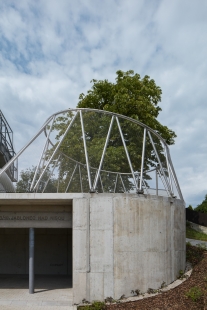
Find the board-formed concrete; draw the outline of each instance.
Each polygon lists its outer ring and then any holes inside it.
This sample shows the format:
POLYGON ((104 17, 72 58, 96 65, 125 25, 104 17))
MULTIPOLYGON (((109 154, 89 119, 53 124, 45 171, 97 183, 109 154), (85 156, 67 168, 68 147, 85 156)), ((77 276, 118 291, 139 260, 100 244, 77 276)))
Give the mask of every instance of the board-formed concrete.
MULTIPOLYGON (((0 217, 6 212, 16 212, 16 217, 23 211, 25 217, 30 215, 36 216, 36 225, 40 228, 47 228, 48 220, 44 220, 45 216, 49 217, 55 213, 67 214, 69 220, 62 221, 64 228, 72 228, 73 248, 73 302, 77 304, 84 299, 89 301, 98 300, 103 300, 107 297, 119 298, 123 295, 130 296, 132 290, 138 289, 145 293, 148 288, 158 289, 164 281, 168 285, 178 277, 179 271, 185 269, 185 203, 179 199, 147 195, 107 193, 101 194, 81 194, 65 193, 41 194, 37 193, 17 194, 0 194, 0 217), (37 215, 44 211, 44 219, 40 220, 37 215)), ((15 221, 21 229, 23 222, 31 225, 32 221, 28 219, 15 221)), ((59 219, 55 219, 50 227, 57 227, 59 219)), ((3 225, 9 225, 9 220, 2 220, 3 225)))
POLYGON ((96 300, 103 300, 107 297, 119 298, 123 295, 130 296, 132 290, 138 289, 145 293, 148 288, 158 289, 163 282, 170 283, 176 279, 180 270, 185 270, 185 205, 181 200, 162 197, 130 194, 92 194, 87 197, 73 200, 73 288, 74 302, 79 303, 84 299, 89 301, 96 300))

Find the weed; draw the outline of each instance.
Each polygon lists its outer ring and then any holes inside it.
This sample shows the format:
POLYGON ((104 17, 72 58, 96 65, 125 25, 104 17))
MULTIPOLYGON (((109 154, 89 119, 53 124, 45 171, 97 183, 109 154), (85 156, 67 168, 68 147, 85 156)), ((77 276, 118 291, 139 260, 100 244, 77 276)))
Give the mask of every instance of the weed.
POLYGON ((139 289, 135 289, 137 290, 132 290, 131 293, 132 294, 136 296, 139 296, 141 293, 139 289))
POLYGON ((190 289, 186 294, 187 297, 190 298, 195 302, 200 299, 203 294, 199 287, 195 286, 191 288, 190 289))
POLYGON ((166 285, 167 287, 166 282, 163 281, 160 287, 160 289, 162 289, 166 287, 166 285))
POLYGON ((120 301, 121 300, 126 298, 124 294, 120 297, 120 301))
POLYGON ((150 294, 154 294, 158 292, 158 290, 150 288, 148 288, 147 293, 150 294))
POLYGON ((106 297, 105 302, 106 303, 113 303, 117 301, 115 300, 111 297, 106 297))
POLYGON ((83 304, 89 304, 91 303, 84 298, 82 301, 83 304))
POLYGON ((78 309, 89 310, 105 310, 106 308, 106 306, 104 302, 96 301, 95 301, 90 305, 79 306, 78 309))

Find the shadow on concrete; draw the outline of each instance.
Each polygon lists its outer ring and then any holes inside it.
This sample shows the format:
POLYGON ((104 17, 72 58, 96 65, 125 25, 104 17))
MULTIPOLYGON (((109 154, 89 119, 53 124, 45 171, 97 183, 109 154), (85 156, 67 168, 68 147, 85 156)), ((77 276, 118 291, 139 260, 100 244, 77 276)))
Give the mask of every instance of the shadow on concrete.
MULTIPOLYGON (((35 293, 39 293, 41 292, 53 290, 62 289, 72 288, 72 277, 67 276, 63 275, 35 275, 35 293)), ((27 275, 0 275, 0 289, 29 289, 29 276, 27 275)))

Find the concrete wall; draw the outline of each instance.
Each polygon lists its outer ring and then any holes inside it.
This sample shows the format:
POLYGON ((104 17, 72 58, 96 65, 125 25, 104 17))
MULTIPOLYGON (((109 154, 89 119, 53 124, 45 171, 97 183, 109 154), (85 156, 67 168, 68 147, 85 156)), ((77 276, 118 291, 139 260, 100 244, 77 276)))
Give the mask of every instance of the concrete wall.
MULTIPOLYGON (((168 284, 175 280, 180 270, 184 270, 185 266, 185 203, 179 200, 163 197, 129 194, 76 194, 64 193, 42 194, 36 193, 16 194, 0 194, 0 227, 21 227, 25 226, 32 227, 34 223, 38 228, 55 227, 73 227, 73 246, 73 293, 74 303, 80 303, 84 298, 90 301, 103 299, 110 296, 117 299, 122 295, 131 296, 131 290, 139 289, 144 293, 149 287, 155 289, 159 288, 163 281, 168 284), (39 219, 39 213, 53 215, 60 212, 64 218, 62 221, 56 220, 45 220, 39 219), (35 221, 23 220, 25 216, 32 214, 36 211, 35 221), (21 211, 26 213, 22 213, 23 219, 14 219, 21 211), (7 216, 6 220, 2 216, 7 216)), ((71 247, 65 241, 64 235, 59 239, 58 235, 49 236, 44 234, 35 237, 40 240, 37 251, 36 260, 36 271, 51 273, 53 270, 65 272, 62 262, 65 258, 64 248, 71 247), (49 261, 51 265, 44 269, 43 265, 48 264, 48 257, 55 258, 49 261), (52 245, 60 239, 64 244, 52 245)), ((13 234, 12 238, 4 234, 0 239, 0 269, 10 260, 14 265, 12 273, 17 273, 20 262, 27 271, 28 255, 25 249, 28 245, 28 235, 13 234), (16 260, 11 256, 15 253, 16 260)))
POLYGON ((78 303, 85 299, 90 301, 95 300, 101 300, 110 296, 117 299, 122 295, 131 296, 131 290, 139 289, 145 293, 149 287, 155 289, 159 288, 163 281, 168 284, 175 280, 181 269, 185 270, 185 205, 180 200, 153 196, 139 196, 131 194, 92 194, 82 198, 73 200, 73 285, 74 303, 78 303))
POLYGON ((195 230, 202 233, 207 234, 207 227, 194 223, 187 221, 190 223, 190 227, 195 230))
MULTIPOLYGON (((72 229, 35 229, 35 274, 56 275, 54 274, 68 275, 72 275, 72 229)), ((29 266, 29 256, 28 252, 29 246, 28 229, 0 229, 0 274, 28 274, 29 266)))

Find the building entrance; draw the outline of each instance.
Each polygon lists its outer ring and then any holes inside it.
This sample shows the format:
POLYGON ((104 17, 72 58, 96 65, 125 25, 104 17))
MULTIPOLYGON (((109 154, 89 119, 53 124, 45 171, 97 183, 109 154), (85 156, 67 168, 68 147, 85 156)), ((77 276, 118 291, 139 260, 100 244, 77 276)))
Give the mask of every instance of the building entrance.
MULTIPOLYGON (((34 276, 38 277, 41 276, 51 277, 60 276, 67 277, 69 286, 71 287, 72 269, 72 228, 37 228, 33 230, 35 234, 34 253, 34 276)), ((0 228, 0 275, 19 275, 22 279, 22 276, 29 277, 29 228, 0 228)), ((34 282, 34 288, 35 286, 35 280, 34 282)))

